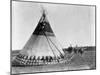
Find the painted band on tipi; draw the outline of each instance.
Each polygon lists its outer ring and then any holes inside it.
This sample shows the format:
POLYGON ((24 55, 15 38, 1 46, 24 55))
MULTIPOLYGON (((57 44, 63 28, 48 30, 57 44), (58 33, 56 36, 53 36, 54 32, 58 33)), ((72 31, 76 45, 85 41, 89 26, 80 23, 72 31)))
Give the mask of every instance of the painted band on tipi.
POLYGON ((15 63, 18 65, 27 65, 25 66, 30 65, 35 65, 48 64, 57 63, 64 59, 64 53, 61 46, 60 45, 56 39, 56 38, 53 31, 50 26, 50 24, 47 19, 46 15, 45 10, 43 10, 42 17, 41 17, 37 26, 35 30, 32 34, 30 38, 25 45, 18 55, 15 57, 14 62, 15 63))

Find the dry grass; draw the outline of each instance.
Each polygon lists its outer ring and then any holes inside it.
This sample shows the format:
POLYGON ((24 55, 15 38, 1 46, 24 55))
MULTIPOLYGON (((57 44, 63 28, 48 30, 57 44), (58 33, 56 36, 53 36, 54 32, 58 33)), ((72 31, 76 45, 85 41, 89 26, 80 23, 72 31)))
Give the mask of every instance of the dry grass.
MULTIPOLYGON (((62 71, 67 70, 65 71, 71 70, 75 70, 90 69, 95 69, 96 68, 95 61, 96 61, 95 56, 95 48, 87 48, 87 49, 82 56, 78 54, 74 54, 74 56, 71 60, 70 62, 61 64, 55 64, 49 65, 39 66, 25 67, 12 67, 12 73, 15 73, 13 74, 18 73, 31 73, 40 72, 55 71, 62 71), (90 49, 92 50, 89 50, 90 49)), ((14 52, 12 54, 14 57, 17 53, 18 55, 18 51, 14 52)))

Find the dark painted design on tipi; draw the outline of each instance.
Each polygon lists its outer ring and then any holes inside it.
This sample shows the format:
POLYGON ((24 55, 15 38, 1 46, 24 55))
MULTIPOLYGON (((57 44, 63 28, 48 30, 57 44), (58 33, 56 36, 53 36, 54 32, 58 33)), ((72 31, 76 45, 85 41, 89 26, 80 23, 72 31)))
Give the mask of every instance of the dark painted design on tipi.
POLYGON ((42 16, 34 32, 33 33, 33 34, 38 35, 44 35, 44 32, 48 37, 48 35, 53 36, 54 36, 53 30, 51 28, 46 16, 45 12, 43 12, 42 16))

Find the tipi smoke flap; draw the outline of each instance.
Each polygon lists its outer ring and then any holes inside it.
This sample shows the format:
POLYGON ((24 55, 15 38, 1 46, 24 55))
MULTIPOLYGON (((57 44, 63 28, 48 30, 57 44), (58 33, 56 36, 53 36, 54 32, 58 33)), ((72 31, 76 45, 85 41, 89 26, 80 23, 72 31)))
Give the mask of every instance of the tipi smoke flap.
POLYGON ((50 24, 47 19, 46 14, 44 9, 42 15, 42 16, 35 30, 32 34, 30 38, 27 42, 24 47, 20 52, 15 58, 12 65, 19 65, 26 66, 31 65, 29 66, 36 65, 51 64, 56 64, 61 62, 64 58, 64 53, 61 46, 59 45, 58 41, 57 41, 55 36, 50 26, 50 24))

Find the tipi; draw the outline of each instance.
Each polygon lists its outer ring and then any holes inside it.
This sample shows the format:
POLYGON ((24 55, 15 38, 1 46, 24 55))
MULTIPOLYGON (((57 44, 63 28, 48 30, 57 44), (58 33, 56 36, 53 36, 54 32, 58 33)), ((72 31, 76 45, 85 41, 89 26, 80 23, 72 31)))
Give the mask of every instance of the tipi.
POLYGON ((30 38, 25 45, 18 55, 16 56, 14 60, 14 64, 11 65, 23 65, 25 66, 30 65, 34 65, 49 64, 54 64, 60 62, 64 57, 64 53, 61 46, 59 44, 57 40, 56 39, 55 35, 52 30, 50 26, 50 24, 47 19, 46 14, 44 9, 42 15, 41 19, 40 19, 38 24, 35 30, 32 34, 30 38))

